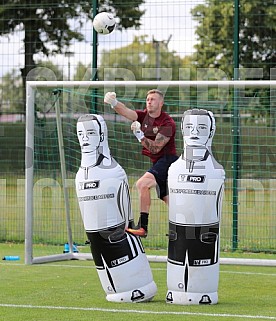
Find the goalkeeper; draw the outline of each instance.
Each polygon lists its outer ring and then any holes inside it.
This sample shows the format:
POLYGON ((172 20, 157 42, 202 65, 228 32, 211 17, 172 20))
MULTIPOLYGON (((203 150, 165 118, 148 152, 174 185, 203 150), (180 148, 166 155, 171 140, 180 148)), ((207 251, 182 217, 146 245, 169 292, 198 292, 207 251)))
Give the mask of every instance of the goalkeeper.
POLYGON ((175 138, 176 126, 174 120, 166 113, 162 109, 164 102, 164 96, 162 92, 156 89, 151 89, 146 96, 146 108, 143 110, 133 110, 128 108, 121 102, 116 99, 116 93, 112 92, 107 92, 104 98, 104 102, 108 104, 119 114, 132 121, 131 129, 142 146, 142 154, 150 158, 152 162, 152 167, 137 181, 136 185, 139 193, 140 213, 139 223, 136 227, 126 230, 133 234, 142 237, 146 237, 148 232, 148 220, 151 202, 150 189, 155 187, 159 198, 168 204, 168 195, 167 182, 168 170, 171 164, 179 158, 176 154, 175 138))

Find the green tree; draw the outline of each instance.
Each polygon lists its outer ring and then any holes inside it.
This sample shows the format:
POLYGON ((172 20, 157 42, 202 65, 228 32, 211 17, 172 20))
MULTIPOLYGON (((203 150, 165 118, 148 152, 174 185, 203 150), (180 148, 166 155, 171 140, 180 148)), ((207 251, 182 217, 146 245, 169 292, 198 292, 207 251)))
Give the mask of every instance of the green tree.
MULTIPOLYGON (((39 72, 39 68, 48 69, 52 74, 53 80, 59 80, 57 81, 63 80, 64 77, 63 72, 62 66, 55 65, 54 63, 48 60, 49 61, 45 61, 39 60, 36 65, 36 68, 38 68, 38 72, 39 72)), ((42 78, 41 80, 46 80, 42 78)))
POLYGON ((1 108, 1 112, 24 112, 24 103, 22 87, 22 79, 21 77, 15 69, 13 69, 9 72, 4 75, 3 74, 2 81, 0 91, 1 102, 0 104, 1 108))
MULTIPOLYGON (((87 113, 92 112, 92 95, 96 93, 95 89, 83 88, 78 88, 73 94, 72 96, 74 112, 78 112, 87 113)), ((85 65, 81 62, 79 62, 76 68, 76 70, 74 76, 74 80, 77 81, 87 81, 92 80, 92 73, 91 64, 87 65, 85 65)))
MULTIPOLYGON (((233 59, 234 47, 233 43, 234 35, 234 0, 223 1, 213 0, 206 0, 204 4, 197 5, 193 8, 192 13, 194 19, 198 21, 198 25, 196 29, 196 33, 198 37, 198 43, 195 47, 197 51, 195 57, 198 67, 212 67, 219 68, 226 72, 230 80, 233 75, 233 59)), ((263 68, 264 75, 263 79, 269 79, 270 73, 270 68, 275 67, 276 61, 275 40, 276 42, 276 7, 274 1, 268 1, 256 0, 252 1, 240 0, 239 29, 239 59, 241 68, 263 68)))
POLYGON ((92 74, 91 65, 85 65, 81 62, 79 62, 76 68, 76 71, 74 76, 74 80, 77 81, 88 81, 92 79, 92 74))
MULTIPOLYGON (((83 21, 88 20, 92 20, 93 14, 92 1, 84 0, 68 0, 58 1, 54 0, 50 1, 40 0, 35 1, 29 0, 7 0, 4 4, 0 5, 0 35, 8 35, 20 30, 25 32, 24 44, 25 60, 24 66, 21 70, 23 81, 23 87, 25 87, 26 78, 30 71, 36 66, 34 56, 38 52, 48 56, 60 53, 65 53, 73 40, 84 41, 84 36, 81 32, 83 21), (76 22, 73 29, 72 24, 72 20, 76 22)), ((144 12, 139 9, 139 5, 145 2, 142 0, 131 0, 126 2, 115 0, 111 1, 107 0, 98 1, 101 10, 112 12, 120 18, 120 28, 139 27, 140 23, 140 19, 144 12)))
MULTIPOLYGON (((180 69, 187 67, 189 61, 190 61, 188 57, 182 58, 173 51, 169 50, 165 42, 160 42, 158 52, 156 50, 156 43, 153 41, 147 41, 147 36, 143 35, 135 38, 133 42, 127 46, 112 50, 102 52, 101 61, 98 75, 100 80, 128 80, 132 81, 139 80, 178 80, 181 78, 180 69)), ((174 112, 178 112, 179 101, 184 99, 184 90, 182 93, 177 86, 177 88, 159 88, 166 92, 167 111, 174 112)), ((126 96, 134 98, 135 93, 135 108, 143 108, 145 103, 145 98, 146 92, 151 88, 140 88, 133 94, 133 88, 118 88, 116 90, 118 97, 122 97, 126 96)))
MULTIPOLYGON (((23 95, 23 87, 22 78, 16 69, 12 69, 11 72, 6 73, 2 78, 2 82, 0 90, 1 103, 1 112, 18 112, 25 113, 25 103, 23 95)), ((50 61, 38 61, 34 70, 34 72, 38 80, 46 80, 42 77, 48 72, 46 79, 50 79, 51 76, 53 80, 63 80, 63 70, 56 65, 55 65, 50 61)), ((39 95, 44 91, 43 97, 47 97, 43 101, 49 101, 48 96, 52 93, 47 89, 39 89, 39 95)))

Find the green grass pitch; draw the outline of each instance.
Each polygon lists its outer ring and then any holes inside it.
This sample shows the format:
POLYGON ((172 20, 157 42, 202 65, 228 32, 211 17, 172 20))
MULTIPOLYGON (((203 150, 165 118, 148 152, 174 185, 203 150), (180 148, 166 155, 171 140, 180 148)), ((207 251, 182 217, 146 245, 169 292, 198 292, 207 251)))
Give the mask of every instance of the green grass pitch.
MULTIPOLYGON (((57 320, 61 321, 114 320, 185 320, 194 321, 223 320, 227 321, 244 320, 276 320, 276 272, 275 267, 269 267, 220 265, 219 303, 215 305, 201 306, 178 306, 165 303, 166 289, 166 263, 151 263, 154 279, 158 287, 158 292, 152 302, 128 304, 124 303, 111 303, 106 301, 93 261, 71 261, 28 266, 24 264, 24 245, 0 243, 0 250, 1 258, 5 255, 20 255, 20 261, 0 261, 1 276, 0 289, 0 320, 11 321, 50 321, 57 320)), ((244 257, 275 258, 275 255, 253 254, 245 254, 244 257)), ((239 252, 239 257, 243 256, 239 252)))

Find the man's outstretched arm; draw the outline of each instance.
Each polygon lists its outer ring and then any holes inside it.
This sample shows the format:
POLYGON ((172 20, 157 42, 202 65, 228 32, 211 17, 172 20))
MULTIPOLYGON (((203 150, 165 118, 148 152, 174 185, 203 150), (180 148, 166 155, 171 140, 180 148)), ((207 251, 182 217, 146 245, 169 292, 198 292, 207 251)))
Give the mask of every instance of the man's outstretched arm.
POLYGON ((127 107, 121 102, 116 99, 116 93, 114 92, 108 92, 105 94, 104 101, 105 103, 110 104, 113 109, 119 114, 132 121, 136 121, 138 117, 137 113, 133 110, 127 107))

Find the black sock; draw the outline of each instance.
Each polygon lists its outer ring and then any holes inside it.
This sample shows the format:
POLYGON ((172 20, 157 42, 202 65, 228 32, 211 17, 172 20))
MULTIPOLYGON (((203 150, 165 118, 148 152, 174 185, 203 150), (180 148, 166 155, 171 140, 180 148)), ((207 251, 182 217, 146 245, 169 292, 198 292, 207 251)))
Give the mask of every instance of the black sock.
POLYGON ((148 227, 148 219, 149 213, 143 212, 140 213, 139 225, 147 231, 148 227))

